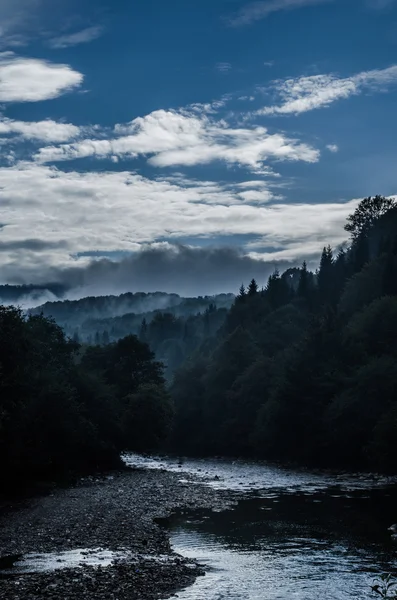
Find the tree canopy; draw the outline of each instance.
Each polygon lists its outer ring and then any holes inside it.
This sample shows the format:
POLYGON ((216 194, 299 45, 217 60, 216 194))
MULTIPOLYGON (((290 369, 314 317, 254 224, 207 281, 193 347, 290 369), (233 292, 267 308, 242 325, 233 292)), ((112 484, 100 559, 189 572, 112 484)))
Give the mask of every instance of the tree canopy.
POLYGON ((397 213, 395 200, 375 196, 363 200, 347 221, 346 229, 352 236, 350 249, 334 252, 329 245, 323 249, 318 270, 313 274, 305 261, 300 269, 289 269, 282 275, 276 269, 261 292, 256 281, 241 287, 212 348, 205 346, 176 374, 171 389, 176 408, 174 450, 201 454, 243 455, 323 465, 397 470, 395 439, 397 435, 397 371, 395 367, 397 352, 396 318, 397 312, 397 213))

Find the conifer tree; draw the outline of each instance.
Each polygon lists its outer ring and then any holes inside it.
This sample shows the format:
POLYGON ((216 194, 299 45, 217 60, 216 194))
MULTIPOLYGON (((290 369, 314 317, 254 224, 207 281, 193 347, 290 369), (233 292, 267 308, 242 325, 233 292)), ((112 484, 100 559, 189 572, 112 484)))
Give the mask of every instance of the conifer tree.
POLYGON ((254 296, 258 291, 258 285, 255 279, 253 278, 250 283, 248 289, 248 296, 254 296))
POLYGON ((329 245, 324 248, 321 256, 320 265, 317 277, 319 299, 321 304, 329 304, 332 302, 333 290, 333 268, 334 262, 332 248, 329 245))

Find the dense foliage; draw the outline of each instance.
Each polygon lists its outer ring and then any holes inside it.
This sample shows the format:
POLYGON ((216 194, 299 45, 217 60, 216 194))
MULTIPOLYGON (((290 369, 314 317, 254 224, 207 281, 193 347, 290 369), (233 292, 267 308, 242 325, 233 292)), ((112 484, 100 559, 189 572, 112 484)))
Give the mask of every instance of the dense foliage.
POLYGON ((346 229, 352 236, 350 248, 334 255, 330 247, 324 248, 318 271, 312 274, 304 263, 300 269, 290 269, 281 275, 276 271, 270 278, 265 289, 260 292, 254 280, 247 289, 242 287, 214 343, 202 345, 199 351, 176 372, 172 387, 176 410, 174 450, 198 454, 247 455, 305 463, 397 470, 397 456, 395 449, 397 430, 397 209, 395 201, 377 196, 364 199, 348 220, 346 229))
POLYGON ((83 349, 66 337, 62 329, 51 320, 40 315, 25 317, 17 308, 0 306, 0 453, 2 481, 17 484, 28 479, 36 480, 58 477, 71 473, 110 467, 118 464, 120 453, 124 449, 155 450, 168 434, 172 423, 173 409, 164 385, 162 365, 154 360, 154 356, 147 345, 132 335, 105 347, 83 349))
POLYGON ((195 298, 184 298, 174 294, 156 292, 154 293, 129 293, 113 296, 88 297, 77 300, 50 302, 31 310, 29 314, 36 315, 42 314, 54 318, 58 325, 62 326, 66 334, 79 343, 99 346, 111 343, 131 334, 138 335, 140 339, 148 343, 159 361, 164 362, 166 379, 171 379, 173 371, 208 337, 213 335, 221 326, 234 299, 234 294, 219 294, 215 296, 202 296, 195 298))

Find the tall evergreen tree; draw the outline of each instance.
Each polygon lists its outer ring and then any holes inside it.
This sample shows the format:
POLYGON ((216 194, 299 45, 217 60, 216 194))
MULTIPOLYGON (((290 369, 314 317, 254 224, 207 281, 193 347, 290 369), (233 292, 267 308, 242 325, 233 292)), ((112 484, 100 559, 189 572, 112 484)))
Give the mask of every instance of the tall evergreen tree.
POLYGON ((273 309, 279 308, 290 301, 293 295, 292 287, 289 286, 286 277, 280 277, 280 272, 276 269, 273 274, 269 276, 264 296, 267 301, 273 309))
POLYGON ((248 296, 254 296, 258 291, 258 285, 255 279, 253 278, 250 283, 248 289, 248 296))
POLYGON ((301 267, 297 293, 298 293, 298 297, 305 301, 308 306, 311 304, 312 286, 312 279, 311 275, 308 271, 306 261, 304 261, 301 267))
POLYGON ((319 300, 321 304, 329 304, 333 303, 334 295, 333 268, 334 262, 332 248, 329 245, 323 249, 320 261, 320 265, 317 277, 318 291, 319 300))
POLYGON ((237 298, 238 299, 240 300, 245 298, 246 294, 246 290, 244 284, 242 283, 239 289, 239 292, 237 298))

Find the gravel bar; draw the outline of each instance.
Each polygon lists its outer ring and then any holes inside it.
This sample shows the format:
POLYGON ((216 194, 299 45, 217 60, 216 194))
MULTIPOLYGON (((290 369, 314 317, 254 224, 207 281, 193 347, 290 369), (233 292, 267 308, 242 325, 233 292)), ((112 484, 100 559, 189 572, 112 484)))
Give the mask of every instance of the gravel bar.
POLYGON ((116 552, 127 551, 130 558, 118 559, 109 566, 82 566, 48 572, 22 573, 0 578, 0 600, 26 600, 42 598, 69 600, 141 600, 170 597, 179 589, 191 584, 197 576, 204 575, 203 568, 192 561, 178 556, 172 551, 166 530, 158 525, 154 520, 168 517, 171 513, 181 509, 207 508, 222 509, 230 505, 226 495, 205 485, 179 481, 180 475, 163 471, 131 470, 102 477, 87 477, 69 489, 59 489, 44 497, 36 498, 4 511, 0 518, 0 557, 30 553, 54 553, 79 549, 91 549, 100 548, 116 552))

